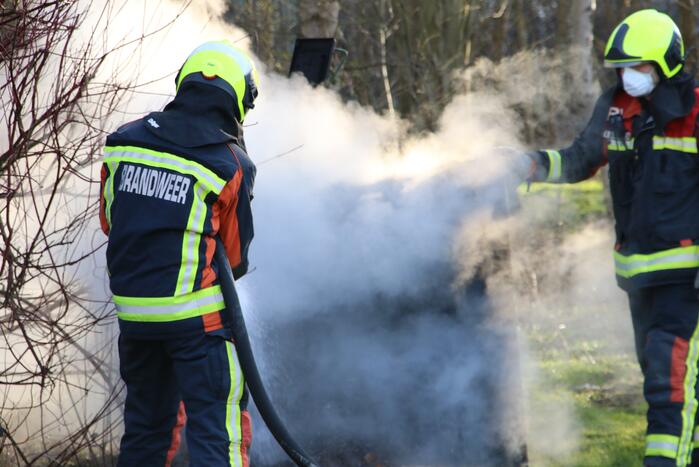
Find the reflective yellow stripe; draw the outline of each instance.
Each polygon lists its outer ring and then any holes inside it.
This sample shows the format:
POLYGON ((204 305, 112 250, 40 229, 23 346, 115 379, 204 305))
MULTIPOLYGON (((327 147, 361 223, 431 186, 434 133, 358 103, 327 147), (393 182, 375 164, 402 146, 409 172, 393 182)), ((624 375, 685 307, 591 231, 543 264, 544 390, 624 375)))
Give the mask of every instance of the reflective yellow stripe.
POLYGON ((548 176, 546 181, 555 181, 559 180, 561 176, 562 164, 561 156, 559 152, 555 150, 545 150, 549 158, 549 169, 548 176))
POLYGON ((607 146, 608 150, 615 151, 629 151, 633 149, 635 140, 634 138, 624 139, 614 137, 610 137, 609 141, 607 146))
POLYGON ((697 360, 699 357, 699 325, 697 325, 689 342, 689 346, 686 359, 686 373, 684 381, 684 402, 682 410, 682 428, 677 457, 677 465, 681 467, 691 464, 692 450, 695 426, 695 418, 697 410, 697 401, 695 391, 698 370, 697 365, 697 360))
POLYGON ((697 146, 697 141, 696 137, 679 137, 679 138, 659 136, 653 136, 653 149, 658 150, 667 149, 694 154, 699 153, 697 146))
POLYGON ((227 401, 226 412, 226 424, 229 440, 229 455, 230 465, 234 467, 242 467, 243 463, 241 450, 242 438, 242 416, 240 407, 240 403, 243 394, 244 380, 235 349, 232 342, 226 341, 227 356, 230 373, 230 389, 227 401))
POLYGON ((204 186, 210 191, 219 194, 225 185, 225 181, 219 177, 213 172, 202 165, 187 159, 172 154, 131 146, 108 146, 104 148, 105 154, 104 162, 130 162, 149 166, 162 168, 193 176, 204 186))
POLYGON ((109 172, 108 177, 106 181, 104 189, 105 207, 105 214, 109 228, 111 229, 112 225, 111 220, 111 208, 114 198, 114 184, 115 174, 118 167, 118 162, 106 162, 109 172))
POLYGON ((128 321, 151 322, 162 322, 175 321, 198 316, 223 309, 225 305, 220 286, 214 286, 184 295, 180 295, 172 297, 130 297, 114 295, 113 300, 117 309, 117 315, 120 319, 128 321))
POLYGON ((675 459, 677 456, 678 447, 680 438, 676 436, 657 434, 651 434, 646 436, 646 441, 645 456, 657 456, 675 459))
POLYGON ((618 252, 614 252, 615 266, 616 274, 625 278, 629 278, 639 274, 663 270, 668 270, 699 267, 699 246, 694 245, 690 246, 677 248, 646 255, 642 254, 636 254, 628 256, 624 256, 618 252))
POLYGON ((175 290, 176 295, 188 294, 194 290, 199 258, 199 249, 208 207, 205 202, 206 195, 210 192, 219 194, 225 185, 224 180, 202 165, 184 158, 167 153, 133 146, 114 146, 105 148, 105 161, 109 164, 115 164, 119 162, 130 162, 172 170, 180 173, 194 176, 196 180, 193 190, 194 196, 182 242, 181 263, 175 290))
POLYGON ((199 261, 199 248, 202 235, 208 207, 205 202, 205 198, 208 192, 199 182, 196 182, 193 189, 194 197, 182 243, 181 263, 176 286, 176 295, 191 293, 194 288, 199 261))

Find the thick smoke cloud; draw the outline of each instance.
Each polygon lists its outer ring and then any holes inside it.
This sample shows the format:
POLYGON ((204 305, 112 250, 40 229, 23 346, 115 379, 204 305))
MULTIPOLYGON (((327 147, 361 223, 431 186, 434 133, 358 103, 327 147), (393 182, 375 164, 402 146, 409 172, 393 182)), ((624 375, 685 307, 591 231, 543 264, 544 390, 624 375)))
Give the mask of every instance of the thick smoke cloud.
MULTIPOLYGON (((504 215, 503 195, 514 187, 508 183, 508 161, 494 147, 514 141, 512 117, 505 112, 494 112, 486 100, 459 98, 446 109, 440 132, 414 140, 402 135, 396 123, 352 105, 344 105, 331 92, 315 90, 301 81, 268 77, 266 97, 249 117, 259 122, 245 132, 250 154, 270 154, 303 144, 298 151, 260 166, 255 201, 257 232, 250 259, 256 270, 240 283, 273 394, 294 430, 330 465, 352 465, 371 455, 399 465, 411 462, 463 465, 503 465, 504 434, 500 432, 505 385, 517 383, 509 374, 508 329, 489 329, 490 310, 481 276, 456 284, 459 266, 453 259, 454 240, 461 230, 483 232, 494 214, 504 215), (270 141, 279 146, 270 152, 270 141)), ((258 455, 265 466, 280 458, 271 440, 258 429, 258 455)), ((491 253, 478 251, 475 267, 491 253)))
MULTIPOLYGON (((253 271, 238 283, 262 374, 291 429, 327 465, 355 465, 369 463, 494 466, 517 457, 520 431, 518 421, 523 383, 519 376, 519 343, 512 320, 502 310, 512 311, 504 270, 527 262, 532 250, 510 254, 510 236, 527 231, 526 223, 515 211, 513 163, 499 147, 519 147, 518 136, 525 124, 507 103, 512 94, 522 106, 541 96, 520 97, 521 88, 501 88, 502 95, 477 86, 478 74, 468 75, 469 94, 458 97, 446 107, 436 134, 407 136, 404 124, 342 100, 333 91, 311 87, 298 77, 289 79, 262 71, 261 97, 246 123, 245 138, 251 157, 259 164, 254 203, 256 235, 250 255, 253 271)), ((196 44, 212 38, 245 38, 244 32, 218 22, 223 2, 200 2, 178 17, 180 3, 146 4, 137 9, 132 2, 117 13, 109 34, 121 43, 145 30, 156 30, 177 16, 175 23, 134 48, 126 47, 105 70, 140 85, 120 114, 104 124, 107 130, 165 104, 173 92, 173 74, 196 44), (135 27, 133 18, 145 19, 135 27)), ((253 452, 260 466, 283 463, 283 455, 257 419, 253 452)), ((96 298, 105 296, 106 270, 100 253, 82 276, 92 284, 96 298)), ((557 408, 544 431, 573 434, 566 406, 557 408)), ((534 55, 518 59, 534 70, 542 57, 534 55)), ((490 71, 508 74, 514 65, 506 62, 490 71)), ((523 78, 540 80, 539 73, 523 78)))

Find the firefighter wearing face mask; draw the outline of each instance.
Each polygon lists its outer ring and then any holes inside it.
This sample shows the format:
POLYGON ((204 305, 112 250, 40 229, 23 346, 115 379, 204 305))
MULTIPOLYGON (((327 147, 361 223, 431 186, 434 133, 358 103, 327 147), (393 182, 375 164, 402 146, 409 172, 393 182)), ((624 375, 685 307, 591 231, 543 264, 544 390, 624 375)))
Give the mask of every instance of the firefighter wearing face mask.
POLYGON ((645 466, 652 467, 699 465, 699 452, 694 454, 699 396, 699 301, 694 283, 699 265, 699 162, 698 139, 699 92, 692 77, 684 71, 684 45, 678 28, 670 16, 649 8, 630 15, 612 32, 605 50, 605 65, 616 69, 619 83, 600 97, 587 126, 571 146, 563 149, 539 151, 527 154, 533 161, 530 179, 534 181, 573 183, 589 178, 603 165, 609 163, 609 181, 614 210, 616 241, 614 254, 617 282, 628 293, 638 358, 644 377, 644 394, 648 404, 645 466))
POLYGON ((215 261, 216 235, 223 240, 235 278, 246 274, 248 249, 253 236, 251 203, 256 168, 245 152, 241 124, 257 95, 257 76, 252 60, 227 41, 203 43, 190 54, 176 77, 176 97, 160 112, 153 112, 118 129, 107 137, 102 170, 100 217, 102 228, 108 236, 107 266, 121 334, 119 338, 120 372, 126 386, 124 429, 117 466, 169 466, 176 451, 185 412, 187 416, 187 438, 191 466, 247 466, 251 435, 250 418, 246 410, 247 394, 228 319, 218 275, 223 266, 215 261))

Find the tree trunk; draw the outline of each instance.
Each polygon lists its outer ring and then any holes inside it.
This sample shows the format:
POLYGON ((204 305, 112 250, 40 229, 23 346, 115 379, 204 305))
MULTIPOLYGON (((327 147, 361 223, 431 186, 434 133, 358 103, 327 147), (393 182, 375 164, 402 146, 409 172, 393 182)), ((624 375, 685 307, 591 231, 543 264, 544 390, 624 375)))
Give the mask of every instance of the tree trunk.
POLYGON ((465 10, 466 24, 464 34, 464 65, 467 66, 471 65, 472 61, 472 51, 473 47, 472 43, 474 35, 473 32, 473 27, 476 23, 477 16, 476 11, 475 0, 467 0, 465 6, 465 10))
POLYGON ((679 26, 683 37, 686 51, 693 50, 693 57, 687 57, 691 70, 691 65, 699 65, 699 49, 695 48, 699 45, 697 42, 697 36, 696 32, 698 16, 696 10, 699 5, 698 0, 683 0, 678 2, 679 10, 679 18, 680 22, 679 26))
POLYGON ((340 5, 338 0, 300 0, 299 5, 299 28, 300 36, 306 38, 327 38, 334 37, 337 31, 340 5))
POLYGON ((515 8, 515 23, 517 42, 517 51, 525 50, 528 46, 528 31, 530 28, 529 22, 531 17, 529 14, 527 6, 530 3, 525 0, 515 0, 514 6, 515 8))
POLYGON ((386 48, 386 41, 389 33, 388 26, 393 16, 392 8, 389 0, 387 5, 387 0, 380 0, 380 9, 382 17, 382 21, 379 27, 379 44, 380 50, 381 72, 385 95, 387 104, 388 114, 393 118, 395 115, 395 108, 388 68, 386 48))
POLYGON ((571 0, 569 5, 570 9, 568 13, 569 35, 571 42, 579 51, 577 65, 574 69, 580 75, 585 86, 584 92, 590 99, 597 90, 596 88, 593 65, 593 25, 592 21, 593 7, 593 0, 571 0))
POLYGON ((506 34, 509 5, 509 0, 501 0, 500 5, 498 9, 491 18, 494 21, 492 38, 492 51, 491 58, 497 62, 505 55, 504 50, 507 35, 506 34))
POLYGON ((593 0, 570 0, 569 6, 568 17, 569 31, 570 39, 573 44, 579 44, 585 47, 591 47, 592 43, 592 22, 593 0))
POLYGON ((555 33, 554 44, 557 49, 563 49, 569 45, 572 39, 569 28, 570 28, 570 0, 559 0, 558 5, 555 11, 555 33))

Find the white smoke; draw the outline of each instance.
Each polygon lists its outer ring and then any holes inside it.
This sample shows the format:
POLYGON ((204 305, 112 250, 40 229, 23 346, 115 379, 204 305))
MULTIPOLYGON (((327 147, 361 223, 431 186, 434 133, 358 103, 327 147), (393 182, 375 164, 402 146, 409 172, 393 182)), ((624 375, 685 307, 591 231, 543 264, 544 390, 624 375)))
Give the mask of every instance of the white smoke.
MULTIPOLYGON (((52 51, 44 75, 37 76, 35 102, 22 104, 23 112, 13 116, 12 94, 5 90, 2 96, 2 119, 37 117, 26 109, 35 108, 42 112, 54 105, 58 88, 73 86, 85 70, 106 55, 106 59, 83 94, 79 109, 95 128, 112 131, 118 126, 141 115, 147 108, 160 108, 171 98, 175 72, 194 46, 176 47, 179 55, 166 55, 161 51, 169 51, 167 43, 186 42, 185 36, 199 42, 198 37, 229 37, 246 47, 247 35, 243 32, 212 19, 223 13, 223 2, 198 2, 188 6, 183 3, 141 2, 86 0, 71 6, 82 21, 74 34, 56 44, 38 43, 37 47, 50 46, 52 51), (104 110, 109 103, 100 92, 116 82, 123 89, 128 89, 116 113, 107 117, 104 110)), ((46 387, 4 385, 0 397, 0 423, 27 452, 38 452, 73 433, 79 427, 89 425, 90 418, 98 415, 119 383, 115 345, 115 325, 103 322, 95 326, 90 337, 64 341, 50 365, 54 382, 46 387), (104 367, 98 363, 104 359, 112 365, 104 367)), ((56 161, 48 155, 31 164, 31 177, 21 187, 24 193, 10 204, 10 217, 18 230, 11 244, 21 252, 35 236, 40 219, 48 213, 47 234, 63 232, 68 240, 74 232, 78 236, 75 244, 54 247, 50 254, 57 263, 70 263, 100 246, 106 240, 95 217, 88 230, 78 232, 72 223, 95 205, 98 195, 95 185, 84 180, 99 180, 100 164, 84 165, 91 155, 84 147, 70 169, 79 171, 79 176, 69 178, 59 186, 54 198, 50 189, 51 180, 55 177, 56 161), (22 202, 31 193, 36 204, 29 209, 23 208, 22 202)), ((93 309, 87 310, 76 307, 60 323, 79 336, 85 323, 100 315, 110 297, 103 250, 74 266, 68 266, 57 272, 74 293, 93 309), (84 311, 95 313, 90 318, 84 311)), ((47 336, 38 335, 28 322, 29 338, 22 336, 17 329, 5 329, 2 360, 10 375, 22 377, 21 369, 13 375, 12 368, 34 368, 36 363, 25 341, 30 338, 39 343, 36 352, 55 351, 39 347, 47 336)), ((28 298, 42 290, 54 291, 55 287, 49 275, 32 279, 23 290, 28 298)), ((116 420, 108 414, 101 422, 91 427, 95 442, 114 443, 116 438, 102 436, 116 420)), ((79 125, 67 126, 61 136, 69 140, 85 127, 79 125)), ((0 153, 8 148, 9 137, 4 126, 0 130, 0 153)), ((49 320, 62 312, 59 304, 45 311, 49 320)), ((38 134, 49 134, 52 120, 33 130, 38 134)), ((4 74, 0 79, 3 83, 11 78, 4 74)), ((57 443, 54 452, 62 449, 57 443)))
MULTIPOLYGON (((515 305, 494 251, 496 247, 512 248, 513 237, 527 232, 528 219, 504 217, 516 209, 509 160, 495 149, 501 146, 517 146, 523 123, 508 106, 507 94, 477 91, 455 98, 445 109, 436 133, 412 137, 405 133, 405 124, 343 100, 333 91, 309 86, 301 77, 288 78, 265 72, 262 65, 261 95, 246 121, 245 138, 250 157, 259 164, 253 206, 256 234, 250 254, 252 272, 238 283, 262 372, 282 413, 290 415, 289 428, 311 441, 314 449, 343 450, 355 456, 374 455, 358 449, 384 445, 401 452, 403 461, 412 455, 426 462, 439 454, 445 463, 462 453, 445 453, 460 440, 467 449, 476 449, 467 439, 484 433, 501 435, 513 449, 520 440, 505 427, 517 415, 494 414, 493 401, 505 399, 511 412, 518 411, 522 384, 532 380, 505 374, 519 366, 514 326, 505 323, 517 307, 517 318, 530 323, 535 317, 522 318, 523 305, 515 305), (507 319, 493 320, 494 313, 483 301, 484 290, 469 290, 467 284, 488 275, 489 294, 507 319), (417 437, 430 432, 455 437, 417 437), (484 390, 496 399, 482 402, 484 390)), ((184 10, 182 3, 128 2, 113 10, 104 44, 106 50, 125 43, 103 68, 104 74, 137 86, 119 113, 103 124, 111 132, 120 124, 162 107, 174 94, 174 74, 192 49, 205 40, 228 38, 248 48, 245 32, 220 22, 224 1, 196 2, 184 10)), ((596 297, 618 296, 609 288, 613 276, 587 253, 591 232, 603 239, 594 229, 563 243, 578 277, 571 288, 544 291, 541 295, 555 297, 552 306, 563 311, 570 303, 590 303, 591 289, 596 297)), ((574 449, 576 432, 568 401, 531 411, 530 438, 539 450, 556 458, 574 449), (546 443, 542 433, 563 432, 568 443, 546 443)), ((98 299, 108 296, 106 270, 102 250, 80 271, 98 299)), ((282 455, 258 420, 253 451, 265 466, 282 460, 282 455)), ((532 256, 547 264, 563 264, 563 259, 528 249, 515 250, 509 267, 521 272, 532 256)), ((486 466, 497 446, 489 446, 469 461, 486 466)), ((88 243, 102 242, 98 233, 88 243)))
MULTIPOLYGON (((266 157, 303 144, 300 150, 259 167, 254 205, 256 235, 250 255, 254 272, 239 282, 246 298, 244 305, 253 318, 253 336, 276 341, 259 343, 274 396, 284 401, 289 419, 298 421, 297 430, 317 444, 338 444, 354 441, 369 449, 408 456, 411 449, 415 458, 445 463, 462 457, 474 441, 458 443, 460 437, 480 440, 475 429, 486 422, 486 409, 492 401, 478 401, 483 394, 479 384, 486 385, 501 377, 502 366, 479 354, 498 342, 503 346, 493 354, 504 353, 503 341, 458 325, 485 326, 478 295, 460 306, 453 292, 452 244, 460 228, 484 229, 508 187, 505 175, 506 161, 493 150, 496 145, 514 143, 511 116, 493 111, 477 96, 458 99, 446 108, 440 132, 420 139, 406 137, 395 122, 352 104, 344 104, 331 91, 314 89, 302 80, 268 76, 262 87, 265 97, 249 117, 259 123, 245 130, 248 149, 253 158, 266 157), (451 435, 433 427, 434 441, 415 446, 413 441, 439 420, 451 435), (449 319, 444 308, 450 308, 461 319, 449 319)), ((262 431, 258 440, 265 463, 272 463, 278 453, 262 431)), ((473 465, 490 463, 491 448, 483 446, 473 465)), ((349 449, 355 456, 367 453, 349 449)))

